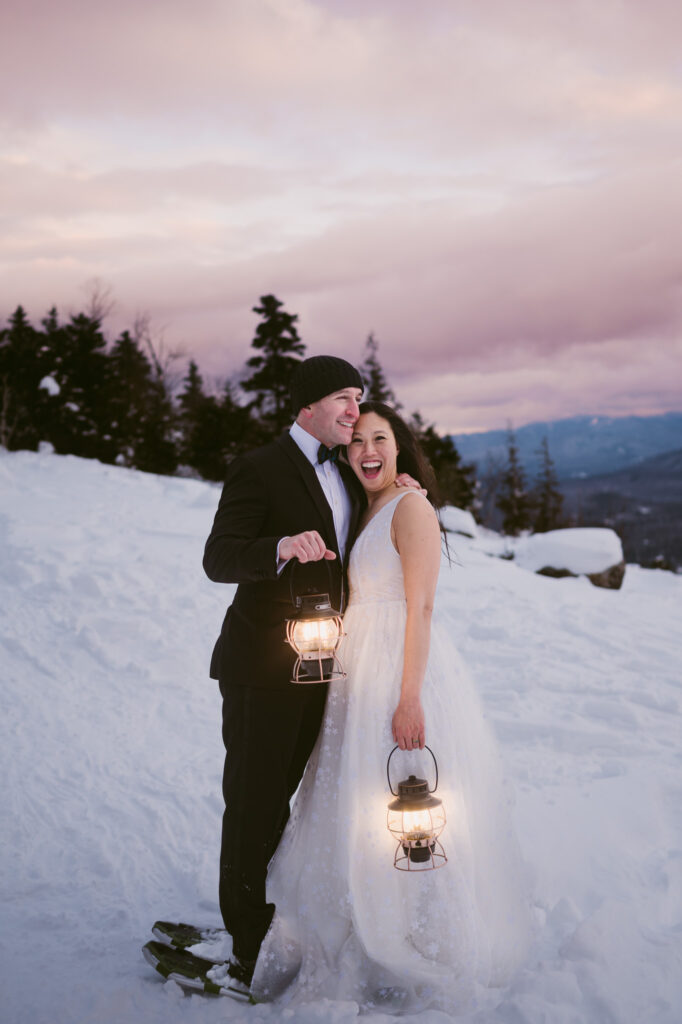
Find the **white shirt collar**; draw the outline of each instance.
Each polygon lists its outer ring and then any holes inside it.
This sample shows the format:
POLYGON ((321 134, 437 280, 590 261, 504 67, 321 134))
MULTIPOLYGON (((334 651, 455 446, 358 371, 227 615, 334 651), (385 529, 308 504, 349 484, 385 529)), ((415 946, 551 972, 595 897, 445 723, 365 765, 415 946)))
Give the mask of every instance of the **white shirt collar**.
POLYGON ((313 466, 318 465, 318 452, 320 441, 301 427, 296 421, 290 428, 290 435, 306 457, 313 466))

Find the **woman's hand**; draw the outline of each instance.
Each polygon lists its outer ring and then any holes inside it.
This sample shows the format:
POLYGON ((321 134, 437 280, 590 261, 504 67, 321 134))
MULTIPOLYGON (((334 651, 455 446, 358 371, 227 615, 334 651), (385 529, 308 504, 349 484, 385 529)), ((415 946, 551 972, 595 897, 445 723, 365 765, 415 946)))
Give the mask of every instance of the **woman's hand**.
POLYGON ((425 743, 425 727, 423 710, 420 700, 405 701, 401 700, 393 715, 392 722, 393 739, 399 746, 401 750, 423 749, 425 743))

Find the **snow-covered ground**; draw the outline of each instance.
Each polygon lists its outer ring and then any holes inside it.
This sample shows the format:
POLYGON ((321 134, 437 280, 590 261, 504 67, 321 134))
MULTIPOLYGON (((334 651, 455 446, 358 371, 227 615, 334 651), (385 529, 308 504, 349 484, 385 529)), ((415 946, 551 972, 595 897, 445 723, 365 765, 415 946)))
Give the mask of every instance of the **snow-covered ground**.
MULTIPOLYGON (((202 482, 147 475, 72 457, 0 452, 1 877, 1 1016, 9 1024, 263 1022, 294 1019, 289 1011, 185 995, 146 966, 139 952, 156 917, 220 924, 216 895, 222 758, 219 695, 207 672, 208 658, 231 590, 206 581, 200 559, 220 490, 202 482)), ((585 578, 550 580, 484 553, 486 541, 454 536, 454 566, 442 570, 439 599, 478 682, 516 792, 518 832, 535 880, 539 935, 528 963, 491 1016, 466 1018, 479 1024, 679 1023, 682 1017, 682 781, 680 744, 682 577, 628 566, 622 591, 597 590, 585 578)), ((354 1005, 317 1003, 294 1020, 346 1024, 358 1013, 354 1005)), ((442 1013, 421 1014, 421 1024, 441 1024, 442 1013)))

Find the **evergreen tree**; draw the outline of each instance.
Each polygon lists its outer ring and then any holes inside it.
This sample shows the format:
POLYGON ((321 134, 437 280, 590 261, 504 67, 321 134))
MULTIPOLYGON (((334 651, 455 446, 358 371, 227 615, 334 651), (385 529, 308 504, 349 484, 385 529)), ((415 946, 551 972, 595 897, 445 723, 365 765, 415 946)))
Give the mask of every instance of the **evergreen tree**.
POLYGON ((191 359, 184 382, 184 389, 178 398, 180 433, 180 458, 182 463, 192 468, 204 479, 219 480, 224 478, 226 464, 223 452, 224 416, 220 401, 215 396, 204 394, 203 381, 196 362, 191 359))
MULTIPOLYGON (((234 385, 229 381, 224 386, 220 404, 222 420, 222 439, 221 452, 223 464, 223 470, 220 479, 224 476, 225 467, 236 456, 266 443, 269 436, 268 429, 263 427, 262 423, 251 414, 250 408, 240 405, 236 398, 234 385)), ((286 422, 291 423, 291 415, 286 422)))
POLYGON ((434 470, 443 503, 453 505, 462 509, 472 510, 476 503, 477 483, 475 477, 475 466, 471 464, 463 464, 459 451, 449 435, 439 435, 433 425, 427 425, 417 411, 412 417, 410 424, 434 470))
POLYGON ((195 360, 190 360, 187 373, 183 381, 184 388, 178 398, 179 454, 180 462, 197 470, 196 435, 198 426, 206 409, 208 398, 203 391, 203 381, 195 360))
POLYGON ((143 427, 143 433, 135 452, 135 467, 148 472, 170 475, 176 471, 178 464, 175 423, 176 417, 171 398, 167 391, 165 379, 153 370, 147 397, 148 408, 143 427))
POLYGON ((227 382, 220 397, 204 394, 203 382, 196 363, 191 360, 184 382, 185 388, 179 397, 180 455, 182 463, 192 468, 204 479, 219 481, 224 479, 227 465, 237 454, 263 443, 266 437, 258 432, 258 424, 253 419, 248 408, 240 405, 236 400, 232 384, 227 382))
POLYGON ((364 400, 369 401, 379 401, 390 405, 397 410, 401 408, 392 389, 388 383, 378 357, 378 350, 379 346, 372 333, 370 333, 365 344, 365 357, 359 369, 365 385, 364 400))
POLYGON ((260 306, 253 307, 253 311, 262 317, 262 321, 258 326, 251 346, 263 353, 251 357, 246 364, 254 371, 241 385, 244 391, 255 394, 251 406, 263 422, 264 428, 271 437, 279 434, 291 421, 289 386, 292 375, 305 352, 305 346, 298 334, 296 326, 297 317, 282 310, 283 303, 273 295, 261 296, 260 306))
POLYGON ((59 385, 58 401, 54 402, 49 424, 47 440, 51 441, 58 452, 110 460, 112 450, 107 403, 107 363, 106 342, 98 319, 80 313, 71 316, 69 323, 59 326, 55 317, 46 321, 44 353, 50 375, 59 385))
POLYGON ((129 331, 125 330, 113 346, 108 356, 107 377, 108 385, 107 406, 109 419, 107 433, 110 439, 110 461, 153 472, 172 472, 178 464, 173 437, 173 416, 172 407, 163 383, 149 359, 129 331))
POLYGON ((203 381, 195 360, 190 360, 187 374, 183 380, 184 388, 178 400, 182 415, 191 422, 197 416, 206 397, 203 388, 203 381))
POLYGON ((9 326, 0 332, 0 444, 11 450, 26 448, 35 449, 42 438, 40 431, 41 414, 48 401, 49 393, 40 388, 40 382, 46 374, 42 335, 30 323, 24 309, 20 304, 9 319, 9 326))
POLYGON ((560 491, 554 464, 550 454, 547 435, 542 441, 537 453, 541 460, 539 473, 532 496, 534 512, 533 528, 536 533, 541 533, 558 528, 562 525, 562 513, 563 497, 560 491))
POLYGON ((530 527, 531 519, 531 501, 526 489, 525 477, 520 461, 514 432, 510 426, 508 430, 508 463, 502 478, 500 490, 496 498, 496 505, 503 515, 503 532, 510 535, 516 536, 522 531, 530 527))

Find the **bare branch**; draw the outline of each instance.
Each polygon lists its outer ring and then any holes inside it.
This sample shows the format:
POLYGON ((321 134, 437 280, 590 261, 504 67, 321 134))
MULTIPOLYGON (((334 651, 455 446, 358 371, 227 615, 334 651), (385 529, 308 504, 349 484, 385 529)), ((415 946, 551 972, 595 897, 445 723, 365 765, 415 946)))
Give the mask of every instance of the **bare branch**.
POLYGON ((173 394, 178 388, 183 376, 183 370, 176 366, 177 362, 186 357, 186 352, 180 345, 170 349, 166 344, 163 335, 164 328, 152 329, 150 316, 147 311, 137 312, 134 321, 132 335, 136 343, 146 350, 157 377, 163 381, 169 394, 173 394))
POLYGON ((112 287, 99 277, 94 277, 87 280, 82 287, 87 297, 86 313, 91 318, 97 320, 101 323, 112 313, 116 306, 112 287))

